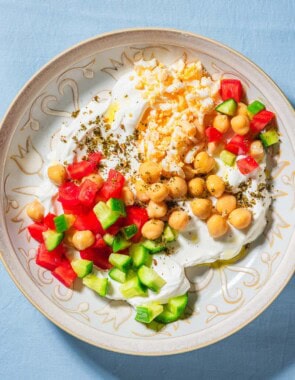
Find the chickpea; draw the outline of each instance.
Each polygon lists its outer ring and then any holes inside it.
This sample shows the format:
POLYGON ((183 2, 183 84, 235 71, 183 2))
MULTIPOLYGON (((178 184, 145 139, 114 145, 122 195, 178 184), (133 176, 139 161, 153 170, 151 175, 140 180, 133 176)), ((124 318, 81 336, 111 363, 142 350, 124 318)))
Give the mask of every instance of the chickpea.
POLYGON ((213 127, 217 129, 218 131, 222 133, 226 133, 230 127, 230 123, 229 119, 227 115, 216 115, 213 121, 213 127))
POLYGON ((141 231, 143 236, 144 237, 151 240, 154 240, 158 238, 162 235, 164 228, 164 222, 160 220, 154 219, 152 219, 150 220, 144 224, 141 231))
POLYGON ((141 180, 140 180, 136 182, 134 186, 135 186, 136 195, 139 201, 146 202, 148 202, 150 198, 149 197, 147 193, 148 188, 149 186, 141 180))
POLYGON ((180 198, 185 196, 187 192, 187 184, 185 180, 183 178, 179 177, 175 176, 177 177, 172 177, 167 184, 169 191, 170 196, 174 198, 180 198))
POLYGON ((215 162, 214 158, 210 156, 207 152, 203 151, 199 153, 198 153, 194 160, 194 169, 195 167, 197 173, 200 174, 206 174, 210 172, 215 166, 215 162))
POLYGON ((150 199, 154 201, 155 202, 161 202, 166 199, 169 194, 169 190, 167 186, 165 184, 161 183, 155 183, 149 186, 147 193, 150 199))
POLYGON ((122 198, 125 204, 125 205, 129 206, 134 204, 134 200, 135 201, 133 192, 126 186, 124 186, 122 190, 122 198))
POLYGON ((210 199, 206 199, 199 198, 195 199, 190 203, 193 214, 203 220, 208 219, 212 213, 212 202, 210 199))
POLYGON ((189 180, 195 177, 195 172, 193 168, 189 165, 184 165, 182 168, 185 175, 186 180, 189 180))
POLYGON ((248 117, 248 114, 247 105, 241 102, 238 103, 237 111, 237 115, 242 115, 248 117))
POLYGON ((82 183, 87 179, 95 183, 99 186, 99 190, 101 188, 104 182, 103 178, 98 174, 90 174, 90 175, 83 177, 82 182, 82 183))
POLYGON ((235 196, 228 194, 224 194, 217 200, 216 204, 216 208, 219 213, 223 216, 227 216, 235 209, 237 204, 235 196))
POLYGON ((224 144, 219 141, 220 142, 209 142, 207 146, 208 152, 210 155, 219 156, 221 152, 224 148, 224 144))
POLYGON ((229 217, 229 221, 235 228, 239 229, 243 229, 247 228, 250 224, 252 220, 252 214, 248 209, 244 208, 237 208, 230 213, 229 217))
POLYGON ((82 231, 77 231, 73 234, 72 239, 72 243, 75 248, 80 251, 80 250, 84 250, 87 248, 88 248, 93 245, 95 241, 95 237, 93 233, 89 230, 86 230, 82 231))
POLYGON ((169 226, 176 230, 176 231, 180 231, 184 230, 187 225, 189 221, 189 216, 185 211, 179 210, 175 210, 177 211, 173 211, 169 217, 168 222, 169 226))
POLYGON ((225 190, 225 184, 222 178, 216 175, 211 175, 207 178, 206 183, 207 188, 211 195, 217 198, 221 197, 225 190))
POLYGON ((207 227, 210 235, 214 238, 218 238, 224 235, 228 230, 228 225, 225 219, 222 216, 215 214, 208 219, 207 223, 207 227))
POLYGON ((54 184, 58 186, 62 185, 65 181, 67 177, 67 173, 65 168, 64 166, 60 164, 56 164, 49 167, 48 166, 47 173, 49 178, 54 184))
POLYGON ((35 222, 41 222, 44 216, 44 211, 45 211, 44 207, 39 201, 35 199, 33 202, 28 204, 26 208, 26 212, 28 216, 29 217, 35 222))
POLYGON ((252 142, 250 146, 250 150, 249 152, 252 157, 259 162, 264 158, 264 149, 262 144, 260 140, 256 140, 252 142))
POLYGON ((195 197, 198 197, 202 196, 206 188, 204 179, 200 178, 197 177, 189 181, 188 185, 188 189, 190 194, 195 197))
POLYGON ((145 162, 141 164, 139 168, 139 173, 141 177, 145 182, 150 183, 154 183, 159 181, 160 180, 161 172, 161 167, 159 164, 152 162, 145 162))
POLYGON ((147 208, 147 212, 149 217, 152 218, 161 218, 165 216, 167 212, 168 209, 166 204, 165 202, 161 202, 157 203, 151 200, 148 205, 147 208))
POLYGON ((231 119, 231 126, 234 132, 240 135, 245 135, 249 132, 250 128, 250 124, 249 119, 247 116, 241 115, 237 115, 231 119))

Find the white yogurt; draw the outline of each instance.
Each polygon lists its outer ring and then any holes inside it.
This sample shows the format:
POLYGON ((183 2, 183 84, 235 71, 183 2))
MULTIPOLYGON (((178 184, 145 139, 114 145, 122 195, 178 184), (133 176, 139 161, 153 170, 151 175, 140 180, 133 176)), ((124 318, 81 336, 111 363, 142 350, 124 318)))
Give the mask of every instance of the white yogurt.
MULTIPOLYGON (((174 246, 174 253, 169 256, 160 253, 153 256, 155 260, 152 266, 155 271, 165 279, 166 284, 158 294, 148 290, 148 297, 135 297, 127 300, 132 306, 154 301, 167 302, 169 298, 184 294, 189 288, 189 282, 185 276, 184 268, 199 264, 213 262, 220 259, 229 259, 237 255, 244 245, 253 241, 262 233, 266 224, 266 213, 270 204, 270 196, 267 190, 263 190, 263 198, 255 200, 255 204, 252 209, 253 221, 247 230, 241 231, 231 227, 229 232, 223 237, 219 239, 214 239, 209 235, 206 223, 198 219, 192 215, 188 202, 184 206, 192 217, 191 221, 184 232, 180 234, 174 246)), ((50 165, 57 162, 72 162, 75 155, 76 144, 74 140, 81 142, 98 126, 93 121, 105 114, 110 107, 114 107, 110 130, 101 130, 102 136, 106 138, 115 133, 120 144, 126 142, 127 137, 133 134, 137 125, 148 105, 147 101, 141 97, 141 92, 135 89, 135 79, 131 79, 134 73, 124 75, 116 84, 110 97, 99 103, 94 100, 81 110, 77 118, 68 126, 63 126, 59 134, 65 142, 59 141, 54 148, 48 158, 50 165)), ((225 166, 222 161, 218 159, 218 174, 224 178, 233 188, 234 192, 238 190, 239 185, 251 178, 252 182, 245 194, 249 200, 253 199, 252 192, 256 192, 259 184, 265 183, 264 165, 261 165, 260 169, 248 176, 242 175, 236 167, 225 166)), ((47 177, 47 167, 44 174, 46 179, 39 191, 39 197, 49 212, 52 205, 51 199, 56 193, 56 188, 47 177)), ((118 300, 123 299, 120 289, 121 284, 109 278, 110 284, 109 298, 118 300)), ((136 158, 137 151, 134 147, 131 159, 132 168, 136 170, 139 162, 136 158)), ((113 167, 119 162, 117 156, 104 161, 108 168, 113 167)), ((100 276, 108 276, 108 272, 96 270, 100 276)), ((97 146, 97 150, 101 150, 101 146, 97 146)))

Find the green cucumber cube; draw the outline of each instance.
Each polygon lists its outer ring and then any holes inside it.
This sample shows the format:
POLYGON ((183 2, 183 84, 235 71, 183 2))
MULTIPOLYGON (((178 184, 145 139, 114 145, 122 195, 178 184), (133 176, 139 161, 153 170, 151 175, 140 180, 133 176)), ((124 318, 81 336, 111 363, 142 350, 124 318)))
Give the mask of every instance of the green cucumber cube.
POLYGON ((55 217, 54 220, 55 227, 57 232, 64 232, 68 230, 73 224, 75 220, 75 216, 70 214, 62 214, 60 215, 55 217))
POLYGON ((176 297, 169 299, 167 306, 168 309, 171 313, 179 315, 179 316, 182 315, 187 305, 188 301, 188 295, 186 292, 186 294, 176 297))
POLYGON ((134 276, 123 284, 121 285, 120 290, 124 298, 127 299, 139 296, 147 296, 147 292, 146 288, 142 285, 137 276, 134 276))
POLYGON ((165 242, 172 242, 176 240, 177 236, 176 232, 168 225, 166 225, 164 229, 163 236, 164 243, 165 242))
POLYGON ((187 305, 188 301, 188 296, 189 295, 185 294, 180 296, 169 299, 167 304, 165 306, 164 304, 164 309, 162 313, 158 315, 155 319, 157 322, 165 324, 173 322, 179 319, 182 315, 187 305))
POLYGON ((108 246, 112 246, 112 245, 114 241, 114 236, 108 233, 104 235, 103 238, 103 239, 108 246))
POLYGON ((93 290, 101 296, 103 297, 106 296, 108 287, 108 279, 106 278, 97 277, 97 276, 93 274, 89 274, 85 277, 84 277, 82 281, 84 285, 93 290))
POLYGON ((257 100, 254 101, 248 105, 247 109, 250 114, 251 115, 253 116, 265 109, 265 105, 264 104, 257 100))
POLYGON ((107 204, 112 211, 120 213, 119 214, 119 215, 125 217, 126 215, 125 205, 123 201, 120 199, 114 198, 110 198, 107 202, 107 204))
POLYGON ((272 129, 265 132, 260 133, 260 135, 259 136, 262 142, 265 147, 268 147, 275 144, 279 142, 279 136, 276 130, 272 129))
POLYGON ((123 254, 119 254, 113 253, 109 256, 109 262, 115 267, 123 271, 127 271, 131 265, 132 261, 132 258, 129 256, 123 254))
POLYGON ((93 266, 93 262, 88 260, 80 259, 76 259, 71 262, 71 264, 72 268, 79 278, 83 278, 92 272, 93 266))
POLYGON ((116 252, 123 250, 127 248, 131 245, 131 242, 130 242, 124 238, 121 234, 119 234, 115 236, 114 239, 112 246, 113 251, 116 252))
POLYGON ((154 320, 157 316, 163 312, 163 306, 159 304, 153 303, 149 303, 151 304, 138 306, 136 308, 136 314, 135 319, 140 322, 145 323, 149 323, 154 320))
POLYGON ((233 116, 236 114, 237 106, 237 102, 233 99, 231 98, 218 105, 215 109, 217 111, 223 114, 230 115, 228 116, 233 116))
POLYGON ((101 201, 100 200, 95 206, 93 210, 97 218, 101 224, 104 230, 105 230, 111 226, 119 219, 120 215, 120 213, 112 210, 110 208, 107 204, 101 201))
POLYGON ((44 241, 45 246, 48 251, 52 251, 62 242, 64 235, 62 232, 58 232, 53 230, 48 230, 42 233, 44 241))
POLYGON ((236 155, 226 150, 222 150, 220 154, 220 158, 225 164, 229 166, 233 166, 235 162, 236 158, 236 155))
POLYGON ((124 237, 128 240, 132 238, 138 231, 137 225, 133 224, 122 228, 122 230, 124 237))
POLYGON ((162 251, 166 249, 166 248, 165 244, 151 240, 147 240, 143 242, 142 245, 146 248, 152 253, 157 253, 162 251))
POLYGON ((166 283, 166 281, 159 275, 158 275, 156 271, 144 265, 139 268, 138 273, 138 277, 141 283, 146 286, 150 289, 155 292, 159 292, 159 291, 166 283))
POLYGON ((132 258, 134 267, 138 268, 142 265, 145 265, 150 266, 152 261, 152 258, 149 253, 148 249, 141 244, 133 244, 129 249, 129 253, 132 258))
POLYGON ((121 283, 125 283, 127 279, 127 273, 117 268, 113 268, 109 271, 109 275, 113 280, 121 283))

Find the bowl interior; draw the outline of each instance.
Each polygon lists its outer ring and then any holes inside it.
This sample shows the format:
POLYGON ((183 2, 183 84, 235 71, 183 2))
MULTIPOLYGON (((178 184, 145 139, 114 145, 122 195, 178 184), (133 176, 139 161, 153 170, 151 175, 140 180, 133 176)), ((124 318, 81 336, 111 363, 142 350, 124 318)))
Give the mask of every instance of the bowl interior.
POLYGON ((70 333, 93 344, 113 350, 138 354, 168 354, 204 346, 234 332, 256 316, 271 302, 289 278, 294 260, 290 254, 295 220, 294 203, 295 179, 292 164, 294 157, 291 127, 294 115, 279 90, 254 66, 242 57, 220 45, 201 37, 170 31, 151 31, 125 32, 94 39, 74 48, 51 63, 32 80, 31 89, 26 89, 20 94, 4 121, 0 137, 2 159, 5 163, 3 170, 2 244, 4 262, 17 284, 33 303, 51 320, 70 333), (50 273, 35 265, 36 243, 27 235, 26 226, 30 223, 25 213, 26 204, 33 200, 38 186, 42 186, 43 172, 47 155, 54 146, 56 133, 63 124, 70 125, 76 112, 88 103, 95 94, 102 98, 106 92, 110 91, 118 78, 132 68, 134 62, 140 59, 148 60, 154 57, 165 63, 172 63, 184 55, 189 59, 200 59, 210 74, 242 79, 249 100, 259 99, 271 110, 276 113, 281 136, 280 152, 275 158, 272 172, 273 180, 273 204, 268 216, 268 225, 263 234, 239 260, 187 269, 187 274, 191 282, 188 314, 186 318, 162 328, 150 329, 134 321, 134 311, 125 302, 104 300, 77 282, 74 289, 67 289, 53 278, 50 273))

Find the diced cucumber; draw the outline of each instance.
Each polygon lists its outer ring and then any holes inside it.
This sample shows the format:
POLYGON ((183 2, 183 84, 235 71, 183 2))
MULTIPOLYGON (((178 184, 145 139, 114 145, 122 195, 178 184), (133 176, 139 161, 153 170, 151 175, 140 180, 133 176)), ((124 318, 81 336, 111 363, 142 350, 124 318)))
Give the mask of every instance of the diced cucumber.
POLYGON ((138 306, 136 308, 136 314, 135 319, 140 322, 145 323, 149 323, 153 320, 160 314, 163 312, 163 306, 159 304, 153 303, 149 303, 151 304, 138 306))
POLYGON ((65 235, 61 232, 59 232, 52 230, 48 230, 42 233, 44 241, 45 246, 48 251, 53 251, 61 242, 64 236, 65 235))
POLYGON ((123 284, 121 285, 120 290, 124 298, 129 299, 127 298, 132 298, 138 296, 147 296, 147 292, 146 288, 142 285, 138 277, 134 276, 123 284))
POLYGON ((188 295, 186 292, 186 294, 176 297, 169 299, 167 306, 168 309, 171 313, 181 315, 184 311, 187 305, 188 301, 188 295))
POLYGON ((96 204, 96 205, 93 210, 97 218, 101 224, 104 230, 105 230, 115 223, 118 219, 120 217, 120 213, 112 210, 110 208, 107 204, 101 201, 96 204))
POLYGON ((112 268, 109 272, 109 276, 114 280, 118 282, 122 283, 126 282, 127 276, 126 272, 119 270, 121 269, 116 268, 112 268))
POLYGON ((143 242, 142 245, 146 248, 152 253, 157 253, 162 251, 166 249, 166 248, 165 244, 151 240, 147 240, 143 242))
POLYGON ((114 241, 114 236, 108 233, 104 235, 103 238, 103 239, 108 246, 112 246, 112 245, 114 241))
POLYGON ((248 105, 247 109, 250 114, 251 115, 253 116, 265 109, 265 105, 264 104, 257 100, 254 101, 248 105))
POLYGON ((279 142, 279 136, 276 130, 272 129, 262 133, 261 132, 259 136, 262 142, 265 147, 268 147, 275 144, 279 142))
POLYGON ((121 254, 112 253, 109 257, 109 262, 114 266, 119 269, 123 271, 127 271, 130 266, 132 262, 132 258, 129 256, 121 254))
POLYGON ((222 150, 220 154, 220 158, 225 164, 229 166, 233 166, 235 162, 236 158, 236 155, 226 150, 222 150))
POLYGON ((183 313, 187 305, 188 299, 188 298, 187 294, 180 296, 169 299, 168 304, 164 305, 164 309, 162 313, 158 315, 155 319, 158 322, 166 324, 169 323, 173 322, 179 319, 183 313))
POLYGON ((144 265, 139 268, 138 273, 138 277, 142 284, 143 284, 153 291, 155 292, 159 292, 159 291, 166 283, 166 281, 154 270, 144 265))
POLYGON ((123 250, 127 248, 131 245, 131 242, 130 242, 124 238, 121 234, 117 234, 114 238, 114 240, 112 246, 114 252, 117 252, 123 250))
POLYGON ((141 244, 134 244, 130 247, 129 252, 129 253, 132 258, 134 267, 138 268, 142 265, 150 266, 152 259, 152 258, 149 253, 148 249, 141 244))
POLYGON ((72 268, 79 278, 83 278, 92 272, 93 266, 93 262, 88 260, 80 259, 76 259, 71 262, 71 264, 72 268))
POLYGON ((177 233, 168 225, 166 225, 164 229, 163 236, 163 237, 164 242, 171 242, 175 241, 177 237, 177 233))
POLYGON ((125 217, 126 215, 125 205, 123 201, 120 199, 114 198, 110 198, 107 202, 107 204, 112 211, 120 213, 119 214, 119 215, 125 217))
POLYGON ((93 290, 101 296, 103 297, 106 296, 108 287, 108 279, 106 278, 97 277, 97 276, 93 274, 89 274, 85 277, 84 277, 82 281, 84 285, 88 287, 93 290))
POLYGON ((133 224, 122 228, 122 230, 124 237, 128 240, 132 238, 138 231, 137 225, 133 224))
POLYGON ((137 277, 137 273, 132 269, 129 269, 127 272, 127 280, 129 280, 135 277, 137 277))
POLYGON ((68 230, 74 223, 76 218, 75 217, 74 215, 70 214, 62 214, 60 215, 55 217, 54 220, 55 227, 57 232, 64 232, 68 230))
POLYGON ((230 115, 228 116, 233 116, 236 114, 237 106, 237 102, 233 99, 231 98, 218 105, 215 109, 217 111, 223 114, 230 115))

